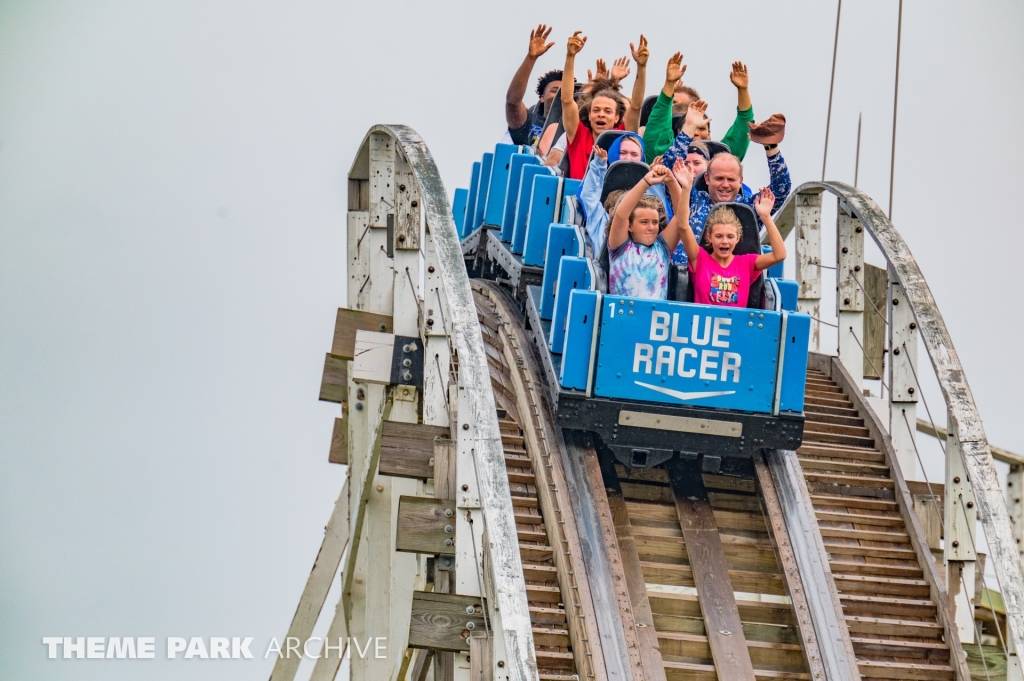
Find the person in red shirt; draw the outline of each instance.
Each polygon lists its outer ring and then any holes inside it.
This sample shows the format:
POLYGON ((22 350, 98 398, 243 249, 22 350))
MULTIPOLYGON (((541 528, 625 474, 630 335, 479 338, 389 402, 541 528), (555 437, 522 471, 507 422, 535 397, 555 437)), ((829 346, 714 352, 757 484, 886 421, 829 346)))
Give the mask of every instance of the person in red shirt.
MULTIPOLYGON (((564 87, 561 92, 562 112, 562 122, 567 140, 566 152, 569 166, 568 178, 582 179, 586 172, 595 140, 602 132, 615 129, 626 129, 624 122, 628 114, 637 113, 630 116, 631 130, 635 131, 639 120, 639 105, 635 106, 613 90, 605 89, 593 93, 583 105, 582 109, 575 100, 573 91, 564 87)), ((588 40, 577 30, 568 40, 565 65, 563 69, 562 82, 573 82, 575 58, 588 40)), ((646 40, 642 35, 640 47, 632 50, 638 65, 639 98, 642 103, 643 87, 639 71, 646 67, 648 53, 646 40)))

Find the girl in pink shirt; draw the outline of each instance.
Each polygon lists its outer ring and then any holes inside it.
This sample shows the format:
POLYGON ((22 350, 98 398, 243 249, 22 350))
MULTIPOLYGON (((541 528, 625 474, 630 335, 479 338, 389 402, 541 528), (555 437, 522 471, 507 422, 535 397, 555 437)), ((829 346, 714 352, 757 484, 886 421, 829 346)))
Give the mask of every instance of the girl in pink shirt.
POLYGON ((750 285, 762 270, 769 268, 783 261, 786 255, 783 239, 771 217, 771 212, 776 197, 768 187, 763 187, 753 206, 767 230, 772 249, 771 253, 736 255, 732 252, 742 237, 742 225, 732 209, 726 206, 719 206, 712 209, 705 223, 704 231, 711 249, 710 253, 700 246, 691 230, 687 229, 680 230, 682 243, 687 255, 695 303, 743 307, 747 305, 750 285))

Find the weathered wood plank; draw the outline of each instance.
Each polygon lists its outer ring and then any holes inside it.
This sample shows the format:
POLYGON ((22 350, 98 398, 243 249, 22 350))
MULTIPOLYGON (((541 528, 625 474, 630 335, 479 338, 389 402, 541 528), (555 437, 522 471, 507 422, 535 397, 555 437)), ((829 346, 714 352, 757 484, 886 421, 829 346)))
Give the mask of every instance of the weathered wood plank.
POLYGON ((417 553, 431 554, 450 553, 454 552, 453 546, 445 544, 445 540, 454 540, 454 515, 456 507, 454 500, 437 499, 413 496, 401 496, 399 502, 397 530, 396 550, 417 553))
POLYGON ((867 293, 864 303, 863 332, 862 336, 864 351, 863 376, 867 379, 876 379, 880 378, 877 372, 884 372, 885 340, 885 327, 886 321, 882 315, 886 315, 888 286, 887 269, 864 263, 864 288, 867 293))
POLYGON ((662 681, 666 678, 657 633, 647 592, 644 574, 625 501, 619 486, 618 476, 610 459, 605 459, 602 463, 602 469, 612 523, 615 530, 626 590, 641 662, 644 681, 662 681))
POLYGON ((720 539, 701 474, 698 460, 684 462, 677 459, 669 464, 668 469, 680 524, 684 536, 715 665, 719 678, 753 681, 755 677, 720 539))
POLYGON ((413 595, 412 611, 410 625, 409 647, 455 652, 468 652, 471 648, 467 641, 471 631, 478 629, 485 631, 483 613, 478 611, 481 606, 481 597, 417 591, 413 595), (467 607, 472 610, 474 614, 468 614, 467 607), (473 623, 473 630, 468 627, 469 623, 473 623))
POLYGON ((347 401, 348 383, 348 360, 326 352, 319 398, 320 401, 343 403, 347 401))
POLYGON ((379 472, 383 475, 417 479, 427 479, 434 476, 434 446, 435 438, 446 438, 450 431, 445 427, 387 421, 384 425, 379 472))
POLYGON ((343 418, 336 418, 334 422, 332 436, 329 453, 329 462, 339 464, 348 464, 348 426, 346 422, 343 418))
POLYGON ((785 521, 784 512, 771 474, 762 456, 755 455, 754 460, 755 473, 769 533, 779 559, 783 580, 795 614, 801 640, 801 647, 808 670, 813 678, 827 678, 820 648, 812 619, 806 594, 801 580, 797 556, 794 550, 785 521))
POLYGON ((492 638, 487 631, 475 630, 470 633, 470 681, 492 681, 493 677, 492 655, 493 651, 492 638))
POLYGON ((358 330, 393 333, 393 316, 345 308, 338 308, 332 344, 331 354, 349 360, 354 358, 356 334, 358 330))

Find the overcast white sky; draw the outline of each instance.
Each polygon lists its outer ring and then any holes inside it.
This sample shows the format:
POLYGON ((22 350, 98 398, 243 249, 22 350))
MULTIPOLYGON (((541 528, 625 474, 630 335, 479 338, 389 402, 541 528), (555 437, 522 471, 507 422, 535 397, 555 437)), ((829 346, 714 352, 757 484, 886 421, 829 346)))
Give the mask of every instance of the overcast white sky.
MULTIPOLYGON (((820 178, 835 12, 832 2, 539 3, 544 11, 472 2, 421 3, 63 2, 0 2, 0 677, 7 679, 252 679, 270 674, 270 661, 159 660, 167 636, 253 636, 257 657, 286 630, 342 480, 343 468, 326 463, 335 407, 315 399, 337 307, 344 304, 345 174, 368 126, 380 122, 405 122, 421 132, 450 191, 468 182, 470 166, 503 132, 503 91, 524 53, 530 24, 548 21, 558 42, 534 73, 561 65, 565 38, 578 27, 590 36, 580 63, 627 54, 629 41, 646 31, 652 53, 648 93, 658 91, 666 58, 677 49, 686 54, 687 80, 709 100, 719 134, 730 123, 736 97, 727 77, 731 60, 747 61, 757 119, 783 111, 789 123, 783 150, 797 182, 820 178), (156 636, 158 659, 149 661, 47 660, 42 636, 156 636)), ((1020 216, 1024 42, 1024 7, 1020 3, 907 0, 905 6, 894 220, 918 259, 945 316, 993 443, 1022 452, 1019 387, 1024 384, 1019 301, 1010 285, 1024 246, 1020 216)), ((860 186, 887 205, 897 1, 865 0, 844 6, 828 177, 852 182, 858 112, 864 115, 860 186)), ((756 147, 746 161, 751 185, 768 176, 756 147)))

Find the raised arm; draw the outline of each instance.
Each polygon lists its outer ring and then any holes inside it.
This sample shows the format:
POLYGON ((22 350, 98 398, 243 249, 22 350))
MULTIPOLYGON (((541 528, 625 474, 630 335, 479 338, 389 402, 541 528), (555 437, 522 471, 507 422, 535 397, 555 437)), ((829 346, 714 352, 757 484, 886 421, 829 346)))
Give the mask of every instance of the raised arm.
POLYGON ((552 29, 543 24, 539 24, 531 33, 527 56, 516 72, 510 84, 506 94, 505 113, 508 127, 513 130, 522 127, 526 121, 528 111, 523 100, 527 91, 529 79, 537 59, 555 44, 545 42, 552 29))
POLYGON ((680 132, 663 156, 663 162, 670 167, 674 166, 675 160, 679 158, 685 160, 687 155, 689 146, 698 129, 709 124, 710 120, 705 114, 708 104, 702 100, 698 100, 689 104, 680 132))
POLYGON ((753 122, 753 110, 748 88, 749 80, 747 68, 741 61, 733 62, 730 80, 737 90, 737 113, 733 123, 722 139, 723 143, 727 144, 733 154, 742 160, 747 152, 750 143, 748 123, 753 122))
POLYGON ((771 216, 776 198, 770 188, 764 187, 755 199, 754 208, 766 228, 772 250, 770 253, 765 253, 758 256, 755 262, 756 270, 763 270, 771 267, 783 261, 786 257, 786 250, 784 241, 771 216))
POLYGON ((607 244, 609 251, 616 249, 629 239, 629 218, 640 199, 648 188, 665 180, 664 175, 668 174, 662 166, 656 166, 649 171, 637 184, 622 196, 615 210, 611 222, 607 244))
POLYGON ((681 240, 688 262, 695 263, 698 256, 699 245, 693 232, 689 226, 690 208, 690 194, 692 189, 693 175, 683 159, 676 158, 671 174, 674 178, 669 181, 669 193, 672 198, 675 215, 663 234, 670 253, 674 251, 681 240), (677 187, 678 195, 672 194, 673 184, 677 187), (673 242, 669 242, 669 236, 673 238, 673 242), (675 230, 670 235, 669 229, 675 230))
POLYGON ((674 214, 666 228, 662 233, 669 253, 675 250, 682 238, 686 250, 685 234, 689 234, 690 240, 694 242, 692 231, 689 226, 689 218, 690 214, 689 201, 693 178, 692 174, 682 159, 677 159, 672 170, 664 180, 672 203, 674 214))
POLYGON ((648 119, 643 135, 646 159, 649 164, 654 158, 661 155, 671 146, 674 137, 672 129, 672 109, 676 84, 685 72, 686 66, 682 63, 683 55, 677 51, 669 60, 666 69, 666 78, 662 89, 648 119))
POLYGON ((567 40, 567 49, 565 63, 563 70, 561 94, 562 110, 562 122, 567 136, 567 140, 571 143, 575 138, 580 121, 579 116, 579 109, 574 98, 574 73, 575 57, 583 47, 587 39, 586 36, 581 36, 582 31, 577 31, 567 40))
POLYGON ((638 48, 630 43, 631 52, 637 67, 637 71, 630 101, 624 117, 624 126, 627 131, 638 131, 646 84, 646 67, 649 57, 649 51, 646 37, 641 34, 638 48))
POLYGON ((773 211, 783 205, 791 192, 792 186, 791 176, 786 163, 779 148, 776 144, 772 150, 765 146, 770 175, 770 187, 774 198, 773 211))

